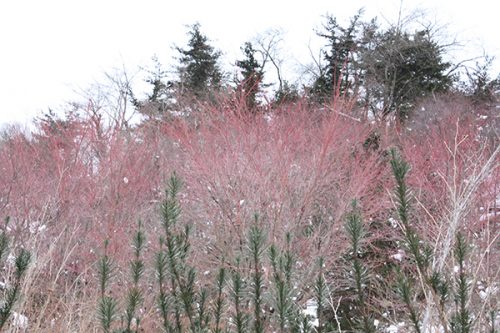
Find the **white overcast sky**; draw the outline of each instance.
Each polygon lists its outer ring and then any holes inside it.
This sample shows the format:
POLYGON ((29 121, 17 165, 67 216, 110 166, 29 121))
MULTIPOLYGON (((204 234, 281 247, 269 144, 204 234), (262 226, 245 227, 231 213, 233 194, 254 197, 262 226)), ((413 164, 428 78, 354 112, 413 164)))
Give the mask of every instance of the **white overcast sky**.
MULTIPOLYGON (((39 115, 49 107, 58 108, 65 101, 78 99, 76 92, 103 78, 103 73, 124 66, 133 74, 139 67, 150 64, 151 57, 156 54, 164 66, 174 65, 172 45, 185 46, 187 39, 185 25, 199 22, 204 33, 212 40, 212 44, 224 52, 224 63, 233 63, 240 55, 239 48, 243 43, 270 28, 280 28, 285 32, 282 53, 287 69, 310 62, 307 45, 320 46, 313 30, 320 27, 327 12, 345 23, 361 6, 365 8, 364 18, 378 17, 380 22, 388 21, 395 22, 400 5, 400 0, 309 0, 305 1, 267 0, 242 1, 236 0, 180 0, 176 1, 144 0, 1 0, 0 5, 0 124, 16 121, 25 124, 35 115, 39 115)), ((457 57, 463 58, 482 54, 482 47, 489 54, 500 58, 497 16, 500 8, 497 1, 489 0, 462 1, 456 0, 429 0, 415 1, 405 0, 402 5, 406 13, 418 8, 425 10, 429 20, 443 26, 451 37, 455 36, 467 46, 457 57)), ((498 73, 500 59, 496 59, 494 76, 498 73)))

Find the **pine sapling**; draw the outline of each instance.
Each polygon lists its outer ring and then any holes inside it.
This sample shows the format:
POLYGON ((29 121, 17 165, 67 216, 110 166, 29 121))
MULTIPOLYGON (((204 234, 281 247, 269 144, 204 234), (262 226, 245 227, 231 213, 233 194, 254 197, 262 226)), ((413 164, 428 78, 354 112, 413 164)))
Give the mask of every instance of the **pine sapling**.
POLYGON ((489 313, 490 330, 489 333, 497 333, 496 328, 496 312, 495 310, 491 310, 489 313))
POLYGON ((262 315, 262 308, 264 280, 262 269, 262 256, 264 249, 265 237, 263 231, 258 225, 258 216, 255 214, 255 222, 250 229, 248 240, 249 251, 252 259, 252 285, 253 289, 252 291, 254 310, 254 333, 264 333, 264 319, 262 315))
POLYGON ((104 255, 100 259, 98 263, 98 274, 100 282, 100 297, 97 316, 101 327, 104 333, 108 333, 112 332, 112 325, 117 315, 117 303, 115 299, 107 294, 108 285, 112 277, 113 269, 113 264, 111 258, 107 255, 107 250, 109 242, 106 239, 104 246, 104 255))
MULTIPOLYGON (((398 216, 402 226, 404 240, 409 251, 416 263, 417 269, 420 275, 423 276, 429 261, 427 256, 422 253, 420 240, 410 223, 410 199, 409 190, 406 184, 406 177, 410 168, 408 164, 397 155, 395 149, 391 149, 391 165, 393 174, 396 181, 396 187, 395 192, 396 196, 398 216)), ((413 294, 411 286, 411 279, 402 272, 398 270, 397 291, 404 303, 409 313, 410 319, 417 333, 421 333, 420 324, 420 315, 413 303, 413 294)))
POLYGON ((214 314, 215 326, 214 333, 222 333, 221 324, 223 310, 225 301, 223 291, 225 282, 226 272, 223 266, 224 265, 222 262, 222 268, 221 266, 217 275, 216 285, 217 289, 217 293, 214 310, 214 314))
POLYGON ((126 303, 127 304, 125 313, 126 319, 126 328, 125 332, 127 333, 138 332, 140 321, 136 313, 137 310, 143 302, 143 298, 142 291, 139 285, 139 282, 144 273, 145 267, 144 262, 142 259, 141 255, 144 248, 145 240, 145 236, 141 228, 142 226, 141 220, 138 223, 138 229, 133 238, 133 242, 132 246, 134 251, 134 258, 130 262, 130 268, 132 280, 132 286, 129 290, 126 303), (131 329, 135 326, 134 330, 131 329))
POLYGON ((274 244, 270 248, 269 255, 272 268, 272 273, 273 289, 272 287, 274 305, 281 333, 289 330, 296 318, 295 304, 294 304, 292 295, 293 287, 291 281, 293 266, 293 256, 291 252, 291 237, 290 233, 286 233, 286 251, 279 251, 274 244))
MULTIPOLYGON (((0 308, 0 331, 6 323, 9 318, 11 314, 16 301, 19 299, 21 291, 21 286, 22 280, 28 268, 29 264, 31 260, 31 253, 24 249, 21 249, 19 253, 16 257, 14 262, 15 268, 13 285, 7 288, 3 301, 3 303, 0 308)), ((2 238, 6 237, 3 232, 1 237, 0 235, 0 242, 6 242, 8 245, 8 239, 6 238, 2 240, 2 238)), ((2 250, 4 251, 9 247, 8 246, 2 250)), ((4 247, 3 243, 1 246, 4 247)))
MULTIPOLYGON (((198 294, 196 284, 196 270, 188 265, 187 261, 190 248, 190 226, 186 225, 183 230, 178 230, 177 224, 181 211, 179 203, 177 198, 181 185, 179 178, 174 173, 170 178, 166 192, 166 196, 162 206, 162 213, 163 217, 162 224, 165 233, 163 242, 165 246, 163 250, 166 254, 157 256, 157 268, 162 268, 163 260, 166 259, 169 282, 169 291, 172 301, 175 318, 175 326, 177 331, 184 331, 181 311, 188 320, 189 327, 192 332, 196 332, 204 329, 208 324, 209 316, 205 313, 206 291, 201 290, 198 294)), ((164 303, 166 297, 162 297, 164 303)), ((165 279, 161 282, 165 283, 165 279)))
POLYGON ((403 228, 403 235, 407 246, 412 256, 416 263, 420 274, 424 275, 429 265, 432 250, 427 246, 425 246, 416 232, 410 222, 410 194, 406 184, 406 177, 410 168, 408 164, 397 155, 395 149, 391 149, 391 166, 396 182, 396 188, 395 190, 397 205, 398 216, 403 228))
MULTIPOLYGON (((448 322, 445 310, 445 303, 447 299, 449 286, 447 282, 439 272, 430 272, 430 266, 433 250, 418 235, 414 227, 410 222, 410 195, 406 183, 407 174, 410 168, 408 164, 397 155, 395 149, 391 149, 391 165, 394 177, 396 181, 396 187, 395 191, 397 204, 398 216, 402 226, 404 241, 412 257, 416 264, 416 268, 422 283, 423 291, 426 297, 432 298, 437 307, 438 315, 445 333, 448 333, 448 322), (430 290, 425 289, 430 286, 430 290)), ((400 276, 398 283, 398 288, 402 297, 410 312, 410 318, 418 333, 420 329, 417 321, 419 317, 414 307, 409 304, 410 299, 409 294, 409 284, 411 280, 407 277, 400 276)))
MULTIPOLYGON (((2 232, 0 234, 0 262, 2 262, 3 263, 8 254, 9 244, 9 240, 7 235, 3 229, 2 232)), ((7 217, 5 220, 5 227, 6 229, 9 222, 10 218, 10 217, 7 217)))
POLYGON ((433 271, 429 279, 429 283, 431 287, 435 294, 439 295, 439 307, 441 312, 444 312, 446 303, 449 297, 449 283, 441 273, 433 271))
POLYGON ((163 218, 162 222, 165 233, 166 256, 168 263, 168 270, 170 278, 170 289, 173 300, 177 329, 182 331, 181 314, 180 315, 181 307, 188 319, 193 332, 195 328, 195 322, 193 306, 194 300, 194 286, 195 274, 194 270, 187 267, 185 262, 189 248, 189 226, 185 227, 184 232, 180 232, 176 231, 176 227, 181 211, 177 198, 181 185, 179 178, 174 173, 170 178, 164 202, 162 206, 163 218))
POLYGON ((403 301, 408 311, 410 320, 414 328, 417 333, 421 333, 420 324, 420 315, 418 311, 415 307, 413 303, 413 292, 411 286, 412 284, 407 276, 400 271, 398 271, 397 282, 396 290, 399 295, 403 301))
POLYGON ((375 327, 372 320, 369 316, 365 298, 365 288, 367 277, 367 270, 360 259, 362 252, 361 244, 362 240, 365 236, 365 230, 364 230, 360 212, 355 199, 352 204, 352 210, 348 215, 345 225, 345 229, 350 241, 351 249, 350 248, 352 267, 352 280, 353 278, 357 297, 357 302, 362 318, 362 328, 365 333, 370 333, 375 332, 375 327))
POLYGON ((157 302, 160 313, 162 320, 163 329, 167 332, 172 332, 174 331, 173 327, 170 323, 169 318, 169 302, 167 290, 168 280, 168 270, 167 272, 168 261, 163 246, 164 242, 163 238, 160 238, 160 249, 158 253, 156 253, 154 262, 155 266, 156 278, 158 282, 158 293, 157 302))
MULTIPOLYGON (((0 310, 0 332, 12 313, 13 308, 21 293, 21 285, 23 278, 25 275, 31 260, 31 253, 24 249, 21 249, 14 260, 15 271, 14 272, 14 280, 11 286, 7 286, 7 278, 5 278, 6 284, 6 289, 4 293, 4 298, 1 303, 0 310)), ((9 238, 3 229, 0 235, 0 263, 3 263, 9 252, 9 238)), ((8 216, 5 220, 5 227, 6 229, 10 219, 8 216)))
POLYGON ((202 332, 206 331, 209 324, 210 317, 210 313, 206 311, 210 309, 207 308, 207 294, 208 296, 207 290, 203 288, 199 293, 199 295, 197 305, 197 310, 196 328, 196 332, 202 332))
POLYGON ((465 270, 464 264, 467 251, 467 245, 464 236, 460 233, 458 233, 456 239, 454 252, 456 260, 458 264, 458 276, 456 279, 456 286, 455 301, 457 309, 456 313, 452 316, 451 323, 451 328, 453 333, 469 333, 471 330, 471 326, 472 320, 467 305, 469 287, 465 270))
POLYGON ((245 313, 244 306, 244 294, 245 284, 244 280, 241 275, 240 270, 240 260, 238 257, 236 260, 236 266, 232 274, 233 305, 234 309, 235 323, 237 333, 243 333, 247 332, 248 321, 248 317, 245 313))
POLYGON ((318 269, 318 274, 315 281, 314 290, 315 294, 315 298, 317 309, 316 313, 318 325, 317 326, 317 332, 321 333, 323 328, 323 320, 322 316, 327 300, 327 294, 328 292, 325 278, 324 277, 324 258, 320 257, 318 261, 319 271, 318 269))
POLYGON ((176 225, 181 212, 180 206, 177 200, 177 197, 181 187, 181 182, 175 173, 170 177, 166 192, 166 196, 162 206, 162 216, 163 214, 162 224, 164 228, 165 233, 167 237, 172 235, 172 230, 176 225))

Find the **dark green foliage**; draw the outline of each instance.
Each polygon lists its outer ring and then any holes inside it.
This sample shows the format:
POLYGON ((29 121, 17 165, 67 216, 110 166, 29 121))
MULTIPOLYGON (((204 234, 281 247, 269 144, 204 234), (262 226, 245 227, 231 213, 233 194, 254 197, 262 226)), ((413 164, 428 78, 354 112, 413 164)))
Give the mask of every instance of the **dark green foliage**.
MULTIPOLYGON (((0 234, 0 262, 4 262, 4 261, 8 254, 9 245, 9 241, 8 237, 4 231, 3 230, 0 234)), ((11 218, 7 217, 5 223, 5 228, 8 224, 10 219, 11 218)))
POLYGON ((430 31, 424 30, 413 33, 403 32, 399 28, 391 28, 386 31, 373 34, 372 47, 367 49, 362 55, 362 61, 364 72, 370 83, 366 88, 375 102, 382 103, 381 112, 386 115, 395 111, 400 120, 406 119, 409 111, 417 100, 428 95, 447 91, 451 86, 453 79, 447 72, 451 64, 442 60, 443 49, 431 36, 430 31))
POLYGON ((233 306, 234 310, 236 331, 239 333, 247 332, 247 328, 249 319, 244 310, 244 295, 245 283, 242 276, 240 272, 240 261, 238 258, 236 264, 236 269, 233 271, 232 276, 233 302, 233 306))
POLYGON ((351 20, 347 27, 342 27, 333 16, 327 16, 327 21, 324 27, 324 31, 317 34, 326 39, 327 46, 327 50, 322 53, 326 64, 321 70, 319 77, 317 77, 313 85, 312 90, 313 94, 321 98, 326 98, 334 96, 336 94, 346 94, 351 84, 351 80, 355 74, 353 64, 354 59, 352 53, 356 51, 358 42, 357 33, 360 26, 359 21, 361 13, 357 13, 351 20))
POLYGON ((253 109, 257 104, 256 98, 261 89, 261 85, 264 73, 263 72, 262 64, 259 63, 255 57, 256 51, 250 42, 246 42, 242 48, 245 58, 236 62, 236 66, 240 69, 242 77, 241 81, 238 82, 238 89, 245 101, 248 108, 253 109))
POLYGON ((117 318, 119 310, 118 302, 114 297, 110 296, 111 292, 109 286, 114 274, 114 266, 112 261, 107 252, 109 242, 105 240, 104 247, 104 255, 98 260, 97 269, 100 285, 100 292, 101 296, 97 308, 97 316, 101 329, 106 333, 110 332, 135 333, 139 331, 140 325, 140 319, 137 312, 142 303, 144 298, 142 290, 139 284, 140 280, 144 273, 144 263, 141 257, 142 251, 144 250, 145 238, 142 228, 142 224, 139 220, 138 229, 133 238, 132 248, 134 249, 134 258, 129 262, 130 267, 131 285, 128 290, 125 297, 125 327, 116 331, 112 329, 113 323, 117 318))
POLYGON ((145 69, 148 75, 145 80, 151 87, 151 92, 148 93, 145 100, 138 100, 131 90, 130 93, 132 103, 137 110, 143 114, 150 116, 154 116, 158 114, 163 114, 172 106, 169 100, 174 94, 173 83, 167 79, 167 72, 163 67, 158 58, 155 55, 152 59, 152 68, 145 69))
MULTIPOLYGON (((166 197, 162 206, 163 219, 162 223, 165 231, 164 245, 165 258, 158 254, 157 261, 157 267, 162 268, 163 260, 167 260, 167 269, 171 296, 173 300, 174 313, 177 330, 182 330, 181 316, 185 316, 188 319, 190 330, 194 332, 205 327, 207 320, 205 313, 204 303, 206 295, 204 291, 198 291, 195 285, 196 275, 195 269, 189 266, 186 262, 190 246, 189 238, 190 228, 187 224, 183 229, 178 229, 177 224, 181 212, 177 197, 181 184, 179 178, 174 173, 169 181, 168 187, 166 193, 166 197), (195 313, 194 305, 198 301, 198 313, 195 313)), ((160 302, 160 310, 163 311, 164 305, 160 302)), ((164 327, 170 324, 164 323, 164 327)), ((165 284, 164 280, 160 283, 165 284)), ((160 276, 159 272, 156 273, 160 276)))
POLYGON ((214 316, 215 326, 214 333, 221 333, 222 331, 220 326, 222 318, 223 313, 224 301, 225 303, 223 291, 225 282, 226 275, 226 271, 224 267, 221 267, 218 273, 216 282, 217 294, 214 311, 214 316))
MULTIPOLYGON (((15 304, 21 294, 21 284, 31 261, 31 253, 24 249, 21 249, 14 260, 14 267, 15 267, 13 280, 11 285, 6 287, 1 301, 0 310, 0 331, 4 327, 12 313, 15 304)), ((4 265, 4 260, 8 254, 9 248, 9 238, 3 229, 0 235, 0 264, 4 265)), ((9 222, 9 218, 7 216, 5 223, 5 228, 9 222)), ((5 283, 9 282, 8 277, 4 277, 5 283)))
POLYGON ((104 333, 108 333, 112 332, 112 325, 117 315, 117 303, 115 299, 109 296, 103 296, 100 300, 98 306, 98 318, 101 328, 104 333))
POLYGON ((181 186, 181 183, 178 177, 175 174, 170 178, 167 190, 165 192, 165 200, 162 205, 162 212, 163 218, 162 223, 166 236, 172 236, 172 229, 176 224, 178 219, 181 212, 180 206, 177 201, 177 196, 181 186))
POLYGON ((156 278, 158 282, 158 295, 157 300, 158 304, 158 308, 160 312, 164 331, 167 332, 172 332, 173 328, 169 321, 169 302, 167 290, 167 267, 168 263, 166 255, 163 249, 162 244, 164 243, 162 239, 160 239, 160 250, 155 256, 155 266, 156 278))
POLYGON ((444 306, 448 299, 449 293, 449 285, 444 276, 438 272, 433 272, 428 281, 430 285, 434 291, 440 298, 440 304, 441 308, 444 308, 444 306))
POLYGON ((327 41, 322 56, 324 66, 319 62, 315 79, 310 90, 313 95, 320 103, 337 96, 352 96, 375 115, 384 117, 390 114, 395 114, 399 120, 405 120, 419 99, 438 93, 449 91, 454 81, 451 64, 443 60, 444 47, 433 39, 431 30, 423 30, 410 33, 401 26, 394 26, 384 31, 374 19, 369 22, 361 22, 361 11, 359 11, 345 27, 341 26, 335 17, 327 16, 323 31, 317 33, 327 41))
POLYGON ((290 83, 286 80, 284 80, 283 83, 282 87, 275 92, 275 97, 274 95, 275 102, 276 104, 293 103, 299 101, 301 97, 301 95, 297 86, 296 84, 290 83))
MULTIPOLYGON (((442 326, 451 328, 451 333, 467 333, 471 332, 472 319, 468 307, 469 287, 465 270, 465 262, 467 250, 465 239, 460 232, 456 237, 454 253, 458 268, 458 275, 455 279, 455 284, 451 283, 449 278, 443 273, 429 269, 433 250, 421 240, 409 221, 410 211, 409 192, 406 186, 406 177, 409 167, 392 149, 391 153, 392 157, 391 163, 396 182, 396 192, 398 213, 403 229, 404 239, 417 266, 418 275, 422 278, 421 292, 425 293, 434 300, 442 326), (455 311, 449 320, 446 313, 451 295, 454 295, 455 311)), ((411 322, 417 332, 421 332, 420 325, 420 317, 411 286, 420 286, 418 282, 413 280, 408 272, 399 271, 397 291, 407 308, 411 322)))
POLYGON ((200 290, 197 304, 198 308, 196 321, 195 323, 196 331, 204 331, 206 328, 209 322, 209 315, 207 312, 207 307, 206 309, 207 301, 207 292, 204 288, 200 290))
POLYGON ((265 238, 263 231, 258 225, 258 216, 255 214, 255 220, 250 230, 248 238, 248 246, 252 261, 252 300, 254 308, 253 315, 254 313, 254 324, 253 331, 256 333, 260 333, 264 332, 264 319, 262 313, 264 278, 262 268, 262 254, 264 250, 265 238))
POLYGON ((489 314, 490 316, 489 323, 490 321, 490 329, 489 333, 497 333, 497 330, 495 329, 496 317, 496 311, 492 310, 491 310, 489 314))
MULTIPOLYGON (((410 167, 404 160, 399 157, 395 149, 391 149, 391 165, 396 184, 395 190, 398 215, 400 221, 403 229, 403 238, 408 249, 416 263, 419 274, 425 278, 430 257, 430 250, 422 250, 422 245, 419 237, 410 222, 410 194, 406 184, 406 178, 410 167)), ((403 301, 408 311, 409 316, 416 332, 420 333, 420 315, 417 308, 414 305, 414 297, 412 287, 414 280, 409 277, 410 275, 402 271, 398 271, 397 284, 397 292, 403 301)), ((436 289, 438 289, 441 281, 438 275, 434 275, 434 277, 427 280, 432 284, 434 284, 436 289)))
POLYGON ((179 83, 182 93, 190 93, 197 97, 205 97, 210 90, 217 90, 220 86, 222 78, 222 74, 218 64, 218 60, 220 56, 220 52, 215 50, 209 43, 208 38, 200 32, 200 24, 197 23, 191 26, 191 30, 188 32, 189 38, 188 44, 186 49, 176 48, 180 55, 180 62, 179 73, 180 81, 179 83))
POLYGON ((413 282, 407 276, 400 272, 398 272, 398 276, 396 290, 399 295, 403 301, 408 311, 409 317, 413 325, 416 332, 421 333, 420 324, 420 315, 418 311, 413 304, 413 295, 412 286, 413 282))
POLYGON ((367 150, 371 150, 376 151, 380 148, 381 138, 381 134, 375 131, 373 132, 371 132, 364 142, 363 145, 363 147, 367 150))
MULTIPOLYGON (((162 225, 165 233, 164 237, 160 237, 160 248, 155 257, 155 269, 158 286, 158 307, 162 321, 162 327, 167 332, 183 332, 188 327, 184 327, 183 318, 187 319, 190 332, 201 332, 207 327, 210 317, 206 310, 207 292, 203 289, 199 290, 196 286, 196 273, 194 268, 189 266, 186 261, 190 247, 189 239, 190 229, 188 225, 181 230, 177 225, 181 210, 177 198, 181 185, 179 178, 174 173, 169 181, 165 199, 162 205, 162 225), (174 319, 171 321, 172 310, 174 319)), ((145 242, 145 237, 141 229, 141 222, 133 240, 134 259, 130 262, 132 285, 127 296, 127 306, 125 311, 126 327, 118 332, 135 333, 139 328, 140 319, 136 317, 136 310, 143 300, 142 292, 139 286, 139 281, 144 272, 144 264, 141 257, 145 242), (135 329, 131 328, 135 319, 135 329)), ((101 298, 98 308, 99 319, 104 332, 109 332, 113 321, 116 316, 117 304, 113 298, 105 295, 107 285, 111 277, 112 267, 110 258, 105 254, 99 261, 98 270, 101 282, 101 298)))
POLYGON ((324 275, 324 258, 320 257, 318 261, 319 270, 316 279, 314 286, 314 292, 317 309, 317 313, 318 327, 317 329, 318 333, 322 333, 324 324, 323 321, 323 311, 327 303, 327 297, 328 289, 324 275))
POLYGON ((464 263, 467 252, 467 246, 465 242, 465 239, 461 233, 459 233, 456 238, 454 255, 459 267, 458 276, 456 279, 456 285, 455 302, 457 310, 455 314, 452 316, 451 323, 452 333, 469 333, 471 330, 472 319, 471 319, 467 304, 469 288, 464 266, 464 263))
POLYGON ((291 251, 291 237, 290 233, 287 233, 286 238, 286 251, 280 251, 275 245, 271 245, 269 253, 272 269, 272 275, 273 289, 272 291, 273 303, 281 332, 285 332, 287 328, 297 326, 297 318, 298 314, 296 310, 296 306, 292 300, 294 296, 293 291, 292 278, 294 258, 291 251))
POLYGON ((102 298, 105 295, 108 284, 112 276, 112 262, 111 258, 107 255, 107 249, 109 242, 107 239, 104 244, 104 248, 105 248, 104 254, 100 259, 98 263, 98 275, 100 279, 100 292, 102 298))
POLYGON ((351 247, 349 260, 352 262, 352 271, 351 278, 353 282, 357 296, 357 305, 360 311, 361 319, 360 327, 364 333, 369 333, 376 332, 373 324, 373 320, 369 315, 366 302, 365 289, 368 282, 368 270, 363 264, 360 258, 362 255, 362 241, 365 236, 365 232, 360 212, 356 201, 353 201, 352 206, 352 210, 348 215, 345 225, 345 229, 349 239, 351 247))
POLYGON ((31 260, 31 253, 25 249, 21 249, 18 255, 16 256, 15 261, 15 278, 16 280, 20 280, 26 271, 28 267, 31 260))
POLYGON ((108 287, 113 274, 113 264, 111 258, 108 256, 107 251, 109 242, 107 239, 104 244, 104 253, 98 262, 98 267, 97 267, 100 284, 100 297, 97 312, 97 316, 100 326, 104 333, 112 332, 112 325, 117 316, 117 301, 112 297, 108 295, 108 287))
POLYGON ((409 165, 397 155, 396 151, 392 148, 391 153, 391 166, 396 182, 396 195, 398 215, 400 221, 403 227, 404 239, 406 245, 413 257, 421 273, 425 273, 429 263, 432 250, 423 243, 410 222, 410 197, 409 190, 406 185, 406 177, 409 170, 409 165))
POLYGON ((495 80, 490 77, 491 68, 494 60, 494 57, 484 56, 484 63, 476 62, 475 67, 466 71, 468 80, 462 89, 466 95, 470 96, 475 103, 490 103, 496 101, 495 91, 500 90, 500 74, 495 80))
POLYGON ((143 302, 143 298, 142 291, 139 285, 139 282, 144 273, 145 267, 144 263, 141 257, 141 254, 144 249, 145 240, 145 236, 142 230, 142 224, 140 220, 138 224, 138 229, 133 238, 134 259, 130 261, 130 265, 132 281, 132 285, 128 292, 126 303, 126 308, 125 312, 126 320, 126 328, 125 333, 137 332, 140 324, 140 319, 137 315, 137 310, 143 302), (134 323, 135 328, 131 329, 134 323))

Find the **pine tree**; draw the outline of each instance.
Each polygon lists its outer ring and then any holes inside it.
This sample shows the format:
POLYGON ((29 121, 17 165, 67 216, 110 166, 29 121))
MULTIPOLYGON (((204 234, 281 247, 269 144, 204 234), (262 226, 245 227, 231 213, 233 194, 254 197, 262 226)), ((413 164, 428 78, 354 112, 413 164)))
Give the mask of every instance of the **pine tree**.
POLYGON ((375 113, 381 112, 382 116, 396 113, 399 120, 403 120, 408 117, 408 113, 418 99, 436 93, 446 92, 454 81, 449 71, 451 64, 442 60, 443 47, 433 40, 429 30, 424 30, 411 33, 401 31, 400 26, 380 32, 373 33, 370 47, 365 48, 361 54, 362 69, 365 77, 365 89, 370 98, 371 109, 375 113))
POLYGON ((255 57, 256 50, 253 47, 252 43, 246 42, 242 48, 242 50, 245 56, 245 59, 237 61, 235 65, 240 68, 243 79, 237 83, 239 84, 238 90, 244 97, 246 104, 249 109, 253 109, 257 104, 256 98, 261 89, 261 84, 264 74, 262 68, 262 66, 255 57))
POLYGON ((167 79, 167 72, 156 56, 152 56, 152 64, 151 68, 146 68, 145 70, 148 74, 144 81, 151 86, 151 92, 147 94, 146 99, 142 100, 137 99, 131 90, 130 92, 132 103, 137 110, 141 113, 148 116, 153 117, 159 114, 163 114, 172 108, 172 99, 174 92, 173 87, 173 83, 167 79))
POLYGON ((186 49, 178 47, 176 48, 180 55, 179 78, 180 76, 180 91, 183 93, 189 93, 198 98, 206 97, 209 92, 220 88, 222 77, 222 73, 219 67, 218 62, 221 52, 215 50, 209 43, 208 39, 200 30, 200 23, 193 24, 188 34, 190 38, 186 49))
POLYGON ((274 100, 276 104, 291 103, 297 102, 301 97, 301 95, 299 90, 296 84, 290 83, 286 80, 284 80, 281 89, 278 89, 275 93, 274 100))
POLYGON ((476 61, 475 67, 467 71, 467 82, 462 84, 465 86, 462 89, 464 93, 472 99, 472 101, 478 104, 485 103, 493 103, 496 99, 496 93, 500 88, 500 73, 495 80, 490 77, 491 69, 495 57, 485 56, 482 63, 476 61))
POLYGON ((351 19, 348 27, 343 27, 337 22, 336 17, 328 16, 323 32, 318 32, 319 36, 327 40, 327 50, 323 52, 323 57, 327 64, 321 69, 319 77, 315 81, 312 88, 312 93, 321 99, 337 93, 343 94, 347 93, 351 83, 351 79, 354 74, 355 69, 353 66, 354 57, 351 55, 356 51, 359 41, 358 34, 358 30, 360 23, 359 19, 361 15, 361 11, 351 19))

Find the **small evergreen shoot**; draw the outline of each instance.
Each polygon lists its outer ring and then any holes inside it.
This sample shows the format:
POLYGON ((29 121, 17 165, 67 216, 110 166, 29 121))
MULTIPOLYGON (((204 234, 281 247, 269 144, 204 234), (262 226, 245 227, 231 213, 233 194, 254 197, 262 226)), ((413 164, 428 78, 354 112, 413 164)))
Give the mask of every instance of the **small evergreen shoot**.
MULTIPOLYGON (((15 269, 12 283, 9 287, 8 282, 9 278, 5 277, 5 289, 3 292, 3 297, 0 303, 0 331, 4 327, 11 315, 16 302, 21 297, 21 284, 31 261, 31 253, 22 248, 14 259, 14 265, 15 269)), ((0 264, 3 265, 9 251, 9 239, 4 229, 0 234, 0 264)), ((5 228, 9 222, 9 217, 7 217, 5 221, 5 228)))
MULTIPOLYGON (((406 185, 406 177, 409 170, 409 165, 397 155, 395 150, 391 150, 392 159, 391 164, 393 173, 396 180, 396 194, 398 214, 403 230, 404 240, 416 264, 417 271, 421 280, 421 292, 433 300, 437 315, 445 332, 458 333, 471 333, 472 320, 468 307, 469 287, 465 270, 465 259, 467 251, 465 239, 460 232, 456 236, 454 253, 458 266, 458 275, 454 284, 441 272, 432 270, 430 264, 434 250, 423 242, 410 222, 410 206, 409 191, 406 185), (450 295, 454 295, 455 310, 450 319, 448 315, 450 295)), ((408 311, 410 319, 417 333, 422 332, 420 320, 421 316, 415 301, 412 285, 420 285, 411 278, 409 273, 399 270, 398 276, 397 290, 408 311)))
POLYGON ((456 279, 456 285, 455 302, 457 310, 455 314, 452 316, 451 323, 451 328, 453 333, 467 333, 471 332, 471 328, 472 320, 467 305, 469 289, 464 263, 467 252, 467 247, 465 239, 461 233, 459 233, 456 238, 454 255, 459 267, 458 272, 458 276, 456 279))
POLYGON ((415 330, 415 332, 420 333, 422 332, 420 326, 420 314, 413 304, 413 297, 412 282, 406 275, 399 271, 398 273, 396 290, 398 294, 403 301, 409 314, 410 320, 415 330))
POLYGON ((317 332, 320 333, 323 331, 324 322, 323 324, 323 312, 325 308, 327 303, 328 289, 326 281, 324 274, 324 270, 325 266, 323 257, 320 257, 318 261, 318 273, 315 281, 314 290, 315 300, 317 308, 317 332))
POLYGON ((253 312, 254 316, 254 322, 253 331, 256 333, 264 333, 264 319, 262 315, 263 292, 264 284, 264 280, 262 268, 262 256, 264 249, 265 237, 263 231, 258 225, 259 220, 257 215, 255 215, 255 220, 250 230, 248 238, 248 246, 251 257, 252 269, 252 299, 254 310, 253 312))
POLYGON ((236 266, 232 274, 232 286, 233 294, 232 292, 234 314, 236 330, 237 333, 243 333, 247 332, 249 318, 245 311, 244 303, 245 301, 245 295, 244 291, 246 285, 244 279, 241 274, 241 263, 239 257, 236 260, 236 266))
POLYGON ((223 291, 225 283, 226 275, 226 271, 223 265, 219 270, 217 277, 216 283, 217 295, 215 303, 214 312, 214 316, 215 326, 214 333, 222 333, 221 325, 223 312, 225 303, 225 300, 223 291))
POLYGON ((125 333, 134 333, 138 331, 140 326, 140 319, 138 316, 137 311, 144 299, 139 282, 145 271, 145 265, 142 256, 146 239, 143 231, 142 230, 142 224, 140 220, 138 223, 138 229, 133 238, 133 242, 132 246, 134 251, 134 257, 130 262, 130 271, 132 279, 132 285, 128 292, 126 303, 126 309, 125 313, 126 321, 126 326, 125 333))
POLYGON ((286 251, 280 251, 274 244, 270 247, 269 254, 272 270, 272 279, 273 287, 272 292, 273 302, 279 325, 280 332, 287 332, 295 323, 297 319, 297 315, 296 306, 293 301, 293 293, 292 276, 294 259, 291 250, 291 237, 290 233, 286 233, 286 251))
POLYGON ((117 301, 112 297, 108 295, 108 286, 113 274, 113 263, 107 252, 109 242, 107 239, 104 244, 104 253, 98 262, 98 275, 100 283, 100 296, 97 315, 100 326, 104 333, 108 333, 112 332, 112 325, 117 316, 117 301))
POLYGON ((352 210, 350 214, 348 214, 345 225, 345 229, 349 239, 351 247, 350 252, 350 259, 352 263, 352 272, 351 277, 353 280, 357 297, 357 305, 359 308, 361 316, 361 327, 364 333, 371 333, 375 332, 375 328, 373 324, 373 320, 369 314, 366 302, 365 290, 368 278, 368 271, 360 259, 362 255, 362 241, 366 234, 364 229, 360 211, 356 201, 354 200, 352 204, 352 210))
POLYGON ((403 228, 404 239, 407 247, 416 263, 417 267, 421 274, 425 274, 430 262, 430 258, 432 251, 428 246, 424 245, 418 234, 410 222, 410 192, 406 184, 406 180, 407 174, 410 169, 408 163, 400 158, 394 148, 390 151, 392 156, 391 163, 392 170, 396 181, 396 188, 395 190, 397 205, 398 216, 403 228))
MULTIPOLYGON (((410 168, 408 164, 400 158, 394 149, 391 150, 391 164, 392 170, 396 183, 395 193, 396 197, 398 216, 401 223, 405 243, 416 265, 417 271, 421 277, 426 273, 429 262, 429 258, 427 249, 423 254, 421 241, 419 237, 410 222, 410 195, 406 183, 407 174, 410 168)), ((403 301, 408 311, 411 322, 414 328, 417 333, 421 333, 420 322, 420 313, 413 303, 414 296, 412 286, 414 282, 404 271, 398 271, 397 282, 397 292, 403 301)))

